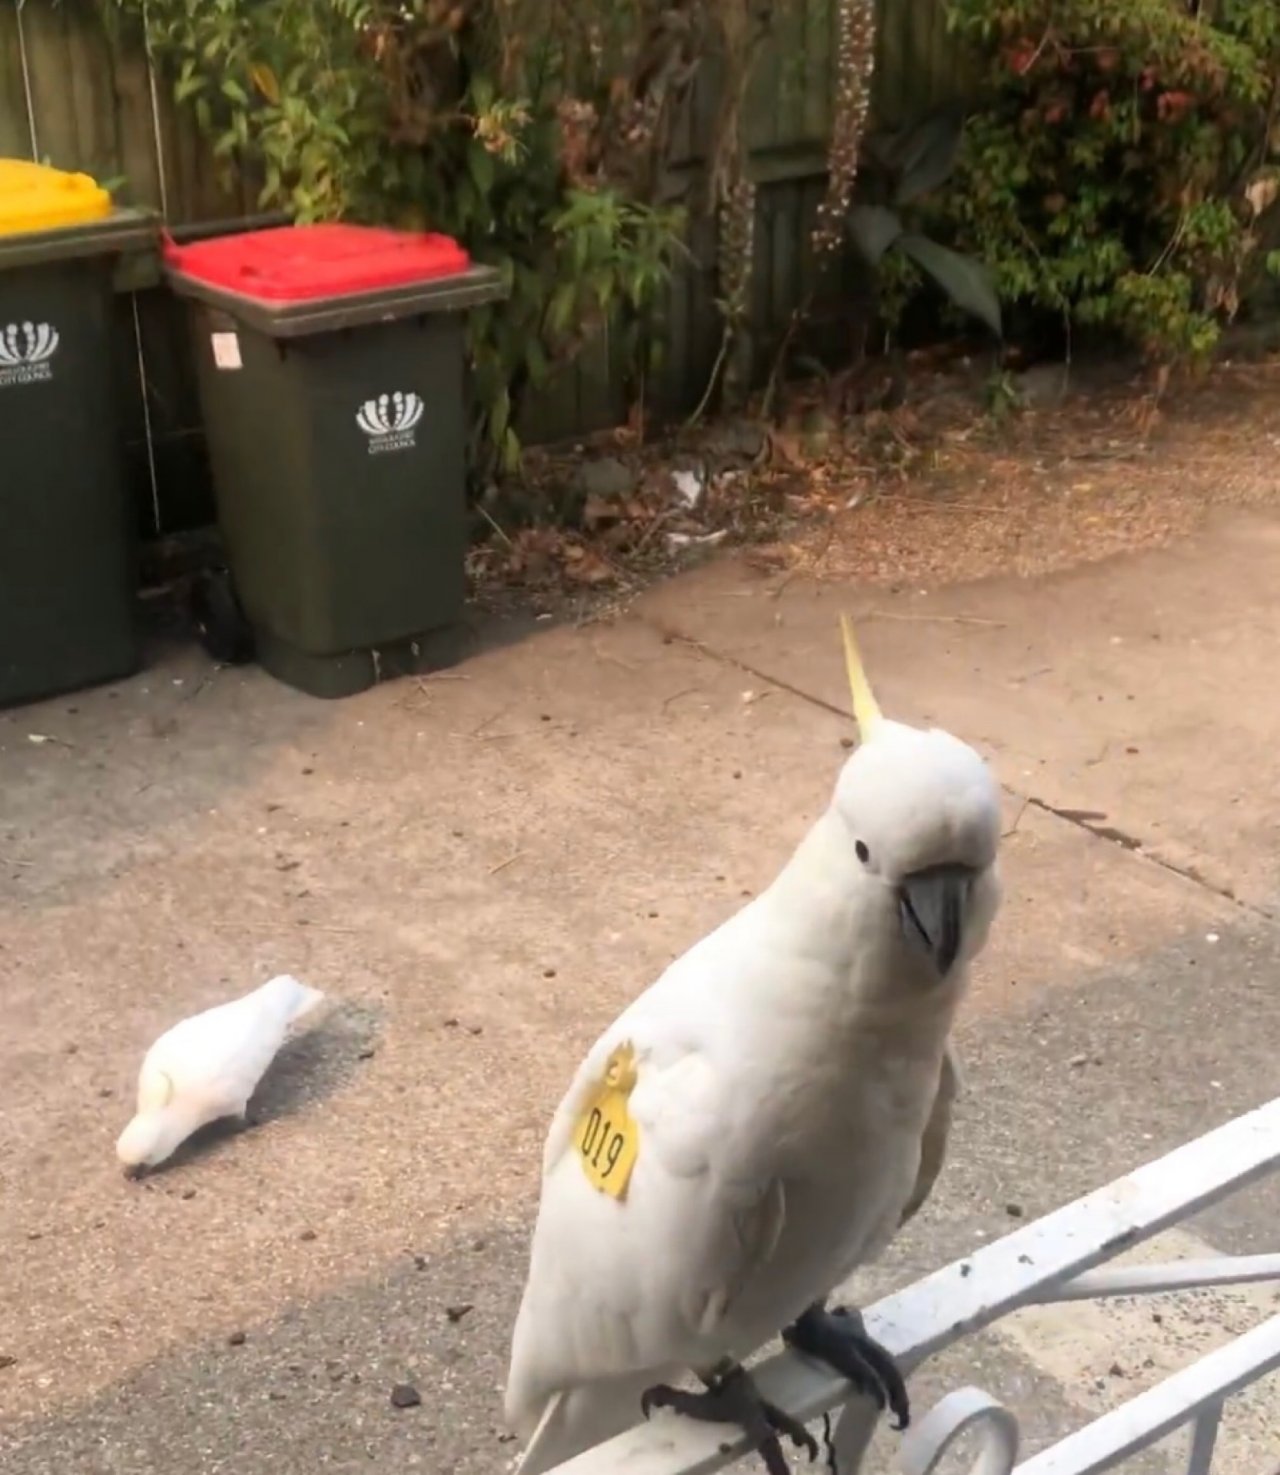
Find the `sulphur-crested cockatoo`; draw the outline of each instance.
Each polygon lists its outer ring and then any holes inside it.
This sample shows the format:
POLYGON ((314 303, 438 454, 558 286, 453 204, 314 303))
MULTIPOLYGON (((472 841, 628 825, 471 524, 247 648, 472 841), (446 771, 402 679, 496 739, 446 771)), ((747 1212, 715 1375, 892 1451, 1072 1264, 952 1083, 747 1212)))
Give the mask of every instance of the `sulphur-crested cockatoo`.
POLYGON ((906 1386, 890 1355, 867 1336, 856 1314, 825 1308, 832 1291, 879 1253, 927 1195, 941 1163, 956 1075, 948 1038, 973 958, 983 946, 998 906, 999 795, 995 781, 978 753, 955 737, 882 718, 845 621, 846 657, 861 741, 839 773, 832 800, 770 887, 677 960, 606 1029, 584 1059, 549 1128, 528 1278, 514 1332, 506 1400, 506 1418, 527 1441, 519 1475, 537 1475, 629 1427, 655 1407, 744 1428, 773 1472, 786 1472, 778 1432, 815 1452, 807 1431, 760 1397, 741 1362, 780 1331, 790 1346, 831 1366, 907 1423, 906 1386), (691 1370, 704 1385, 697 1393, 670 1386, 691 1370))
POLYGON ((189 1135, 205 1124, 224 1117, 245 1117, 248 1101, 294 1024, 319 1004, 325 995, 288 975, 277 976, 246 995, 187 1018, 166 1031, 147 1052, 139 1072, 136 1114, 118 1138, 116 1153, 130 1177, 163 1163, 189 1135))

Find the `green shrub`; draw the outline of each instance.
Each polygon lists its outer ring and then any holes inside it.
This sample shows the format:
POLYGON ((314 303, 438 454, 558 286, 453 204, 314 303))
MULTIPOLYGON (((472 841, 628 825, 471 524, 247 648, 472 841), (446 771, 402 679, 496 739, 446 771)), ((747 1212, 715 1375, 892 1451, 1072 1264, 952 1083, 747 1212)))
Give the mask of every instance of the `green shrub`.
POLYGON ((935 201, 933 223, 957 247, 987 263, 1002 301, 1117 333, 1160 360, 1202 361, 1265 272, 1276 267, 1275 207, 1280 179, 1280 6, 1269 0, 949 0, 949 23, 959 43, 977 52, 984 71, 950 186, 935 201))

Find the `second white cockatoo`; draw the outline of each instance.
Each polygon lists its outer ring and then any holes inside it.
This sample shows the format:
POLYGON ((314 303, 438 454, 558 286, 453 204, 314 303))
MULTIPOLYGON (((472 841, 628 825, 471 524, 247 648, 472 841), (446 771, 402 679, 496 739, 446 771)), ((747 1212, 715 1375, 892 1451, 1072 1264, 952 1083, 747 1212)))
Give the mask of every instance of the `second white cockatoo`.
POLYGON ((514 1331, 505 1407, 509 1423, 527 1440, 519 1475, 537 1475, 629 1427, 658 1407, 744 1429, 774 1475, 786 1475, 778 1433, 815 1452, 809 1432, 760 1396, 742 1361, 781 1331, 788 1345, 831 1366, 906 1424, 910 1403, 892 1356, 867 1336, 858 1315, 826 1307, 833 1290, 879 1254, 928 1193, 941 1161, 956 1078, 948 1040, 974 957, 984 945, 998 906, 999 793, 989 768, 972 748, 946 732, 884 719, 864 674, 852 631, 844 621, 847 666, 861 742, 840 771, 830 803, 770 887, 678 959, 604 1031, 582 1062, 550 1125, 527 1282, 514 1331), (671 1385, 691 1371, 704 1386, 694 1393, 671 1385))
POLYGON ((197 1129, 222 1117, 245 1117, 248 1101, 292 1028, 323 1001, 323 993, 283 974, 243 996, 180 1021, 157 1039, 145 1056, 139 1074, 135 1115, 120 1135, 116 1150, 127 1176, 133 1177, 162 1163, 197 1129))

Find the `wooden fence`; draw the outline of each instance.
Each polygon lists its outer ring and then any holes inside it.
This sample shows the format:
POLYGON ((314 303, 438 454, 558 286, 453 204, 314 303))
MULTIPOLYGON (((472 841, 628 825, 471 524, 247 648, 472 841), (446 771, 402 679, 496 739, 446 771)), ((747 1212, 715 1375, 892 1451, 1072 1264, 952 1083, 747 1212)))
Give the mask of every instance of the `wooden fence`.
MULTIPOLYGON (((102 24, 98 0, 0 0, 0 157, 35 157, 109 181, 121 202, 162 209, 171 227, 242 220, 257 209, 249 187, 226 188, 188 113, 173 104, 169 83, 151 73, 137 23, 102 24)), ((831 115, 834 0, 807 0, 793 10, 760 69, 747 113, 752 171, 759 187, 752 306, 752 333, 765 352, 790 317, 808 271, 808 231, 824 186, 824 150, 831 115)), ((145 531, 156 535, 209 522, 212 505, 185 315, 163 290, 120 300, 121 381, 136 387, 128 408, 128 441, 145 531)), ((944 0, 881 0, 876 110, 880 122, 898 122, 954 90, 956 69, 945 27, 944 0)), ((714 306, 714 238, 692 240, 692 260, 673 284, 667 315, 663 402, 676 405, 694 402, 710 374, 721 334, 714 306)), ((543 439, 556 439, 618 423, 626 408, 603 341, 576 368, 562 375, 533 418, 543 439)), ((697 167, 702 134, 696 107, 676 162, 697 167)))

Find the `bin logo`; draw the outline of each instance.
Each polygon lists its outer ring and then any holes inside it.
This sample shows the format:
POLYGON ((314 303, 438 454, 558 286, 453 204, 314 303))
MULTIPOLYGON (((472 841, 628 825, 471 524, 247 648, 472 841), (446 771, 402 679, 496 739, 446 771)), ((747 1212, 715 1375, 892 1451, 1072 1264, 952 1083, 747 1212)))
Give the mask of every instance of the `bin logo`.
POLYGON ((395 391, 367 400, 360 408, 356 416, 357 423, 368 438, 368 449, 371 454, 409 449, 416 444, 416 429, 425 412, 425 405, 416 393, 395 391))
POLYGON ((60 336, 56 328, 46 323, 34 324, 28 321, 21 323, 10 323, 0 328, 0 389, 11 385, 46 381, 52 378, 52 360, 59 347, 60 336))

